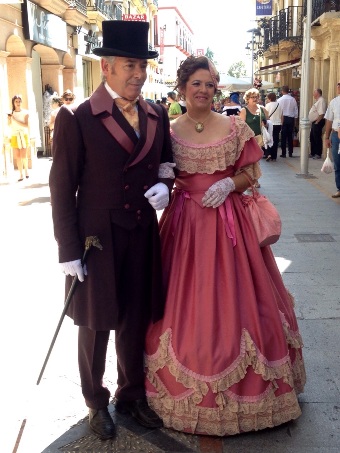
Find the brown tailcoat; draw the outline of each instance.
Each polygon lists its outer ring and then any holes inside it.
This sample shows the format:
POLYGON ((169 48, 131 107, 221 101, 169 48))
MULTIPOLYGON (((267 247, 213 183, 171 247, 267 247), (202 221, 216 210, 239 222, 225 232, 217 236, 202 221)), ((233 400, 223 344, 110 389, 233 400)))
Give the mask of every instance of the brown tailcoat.
MULTIPOLYGON (((117 297, 114 270, 111 222, 129 231, 138 226, 152 229, 154 240, 154 265, 150 272, 153 284, 157 286, 150 301, 153 320, 159 319, 162 315, 163 303, 160 286, 161 278, 159 242, 156 213, 144 196, 145 191, 159 181, 158 174, 159 163, 172 162, 172 156, 168 117, 161 106, 150 104, 141 99, 138 110, 140 127, 140 136, 139 140, 102 84, 90 98, 77 107, 70 108, 63 106, 57 115, 54 131, 54 154, 50 177, 51 202, 55 236, 59 249, 59 262, 65 262, 75 260, 82 257, 86 236, 97 235, 103 247, 102 251, 92 249, 87 260, 88 276, 83 283, 79 285, 70 306, 69 314, 77 325, 83 325, 95 330, 111 330, 117 327, 117 297)), ((72 279, 68 276, 66 288, 67 290, 72 279)))

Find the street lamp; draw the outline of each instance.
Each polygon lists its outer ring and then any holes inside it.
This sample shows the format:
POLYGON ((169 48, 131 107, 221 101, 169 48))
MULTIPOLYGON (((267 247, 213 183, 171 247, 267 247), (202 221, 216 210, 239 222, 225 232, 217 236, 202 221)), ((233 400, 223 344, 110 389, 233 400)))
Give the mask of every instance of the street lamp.
POLYGON ((310 128, 310 123, 308 117, 308 99, 310 75, 310 57, 311 35, 311 25, 312 9, 311 2, 307 2, 307 7, 306 16, 304 20, 303 48, 302 55, 302 69, 301 84, 300 107, 300 154, 301 176, 308 177, 308 164, 309 166, 308 152, 310 128))
POLYGON ((251 39, 251 43, 250 41, 251 47, 251 83, 253 86, 254 78, 254 47, 256 43, 256 37, 258 37, 258 41, 261 34, 261 33, 259 29, 258 28, 254 28, 247 31, 248 32, 252 34, 251 39))

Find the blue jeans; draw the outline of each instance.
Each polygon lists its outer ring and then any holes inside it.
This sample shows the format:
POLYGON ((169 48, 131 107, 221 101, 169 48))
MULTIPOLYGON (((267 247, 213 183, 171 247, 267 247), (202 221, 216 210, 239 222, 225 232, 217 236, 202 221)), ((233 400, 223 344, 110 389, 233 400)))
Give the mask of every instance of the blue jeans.
POLYGON ((340 141, 338 137, 338 133, 333 131, 331 134, 331 138, 332 154, 334 166, 335 178, 335 182, 337 190, 340 191, 340 154, 338 154, 339 148, 339 143, 340 141))

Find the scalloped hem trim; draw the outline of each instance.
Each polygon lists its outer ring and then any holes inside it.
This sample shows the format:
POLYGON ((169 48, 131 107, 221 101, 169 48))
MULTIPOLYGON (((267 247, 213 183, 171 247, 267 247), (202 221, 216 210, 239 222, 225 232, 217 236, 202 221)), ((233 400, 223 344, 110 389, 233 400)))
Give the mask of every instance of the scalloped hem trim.
POLYGON ((243 432, 255 431, 274 427, 295 419, 301 415, 301 410, 298 403, 294 389, 293 391, 275 398, 274 394, 269 395, 260 403, 245 404, 241 403, 230 404, 221 410, 220 408, 207 408, 189 405, 185 407, 175 403, 173 409, 167 409, 161 399, 148 396, 148 402, 151 408, 162 418, 165 427, 184 432, 195 434, 218 436, 227 436, 239 434, 243 432))

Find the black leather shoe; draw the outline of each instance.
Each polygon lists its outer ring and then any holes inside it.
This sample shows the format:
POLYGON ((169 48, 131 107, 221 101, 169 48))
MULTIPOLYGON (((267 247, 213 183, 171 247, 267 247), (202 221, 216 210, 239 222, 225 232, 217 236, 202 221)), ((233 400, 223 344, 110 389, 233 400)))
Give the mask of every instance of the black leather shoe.
POLYGON ((281 154, 280 157, 282 158, 286 158, 286 155, 281 154))
POLYGON ((142 426, 149 428, 159 428, 163 426, 163 422, 155 412, 149 407, 145 398, 132 401, 123 401, 115 399, 115 406, 118 413, 124 414, 128 413, 134 417, 142 426))
POLYGON ((109 439, 115 437, 116 431, 114 423, 111 417, 107 408, 97 410, 89 408, 89 425, 92 430, 100 439, 104 440, 109 439))

